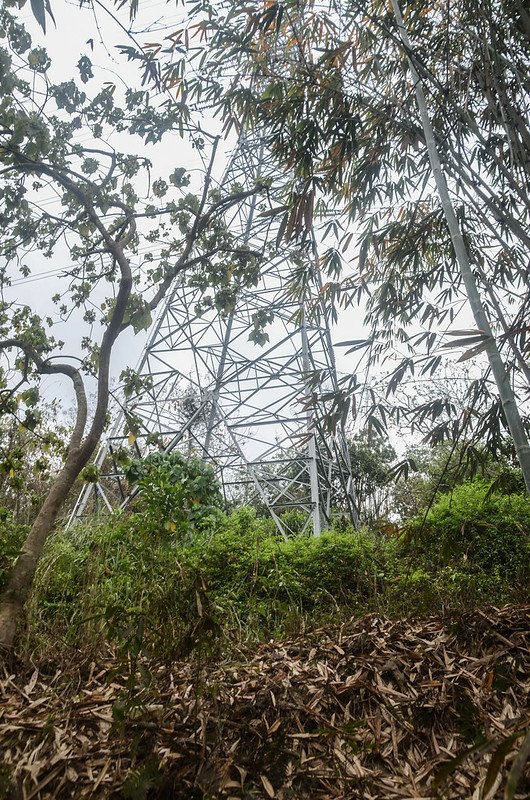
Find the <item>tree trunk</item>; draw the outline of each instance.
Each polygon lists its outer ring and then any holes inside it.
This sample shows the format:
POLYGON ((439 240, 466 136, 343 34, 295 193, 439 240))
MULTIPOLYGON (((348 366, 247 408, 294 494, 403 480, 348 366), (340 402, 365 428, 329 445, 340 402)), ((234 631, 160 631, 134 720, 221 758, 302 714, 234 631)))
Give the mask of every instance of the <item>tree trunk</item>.
POLYGON ((7 585, 2 594, 0 601, 0 651, 12 651, 19 617, 32 585, 37 566, 46 541, 52 529, 60 510, 81 470, 88 459, 80 457, 79 452, 70 454, 52 486, 31 528, 23 547, 23 551, 16 561, 10 573, 7 585))
POLYGON ((416 97, 430 162, 437 190, 439 195, 468 299, 477 326, 489 339, 486 350, 492 373, 497 387, 510 434, 511 434, 528 493, 530 494, 530 446, 517 405, 514 393, 490 324, 483 306, 467 250, 450 196, 446 179, 442 167, 420 77, 415 67, 411 54, 413 52, 412 45, 406 30, 398 0, 392 0, 392 5, 401 41, 405 50, 414 85, 416 97))

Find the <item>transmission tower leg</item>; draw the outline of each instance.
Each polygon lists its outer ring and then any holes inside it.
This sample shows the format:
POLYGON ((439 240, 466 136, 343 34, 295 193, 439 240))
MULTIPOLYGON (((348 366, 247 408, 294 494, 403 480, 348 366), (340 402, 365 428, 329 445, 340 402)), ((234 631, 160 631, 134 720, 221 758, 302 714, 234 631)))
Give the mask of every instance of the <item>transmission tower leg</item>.
MULTIPOLYGON (((312 508, 311 516, 312 518, 313 536, 320 537, 322 530, 322 522, 321 495, 319 482, 316 437, 314 421, 314 413, 310 405, 307 414, 308 435, 309 437, 307 446, 309 463, 308 468, 310 483, 310 493, 312 508)), ((308 393, 310 389, 308 383, 308 379, 311 369, 310 353, 306 321, 305 310, 303 307, 300 309, 301 321, 302 361, 304 373, 304 377, 308 393)))

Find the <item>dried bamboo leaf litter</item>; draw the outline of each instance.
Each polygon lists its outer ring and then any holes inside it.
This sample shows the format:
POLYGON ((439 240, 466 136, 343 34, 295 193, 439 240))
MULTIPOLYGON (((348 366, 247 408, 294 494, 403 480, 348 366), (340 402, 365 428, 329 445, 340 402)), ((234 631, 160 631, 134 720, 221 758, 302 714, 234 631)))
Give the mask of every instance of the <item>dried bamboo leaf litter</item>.
MULTIPOLYGON (((170 665, 147 663, 153 679, 147 688, 130 691, 122 665, 111 660, 73 670, 24 670, 17 674, 5 673, 0 684, 0 794, 18 800, 53 798, 277 798, 281 800, 332 798, 375 800, 419 798, 503 798, 506 776, 530 726, 530 607, 517 606, 451 617, 398 622, 371 615, 336 628, 320 629, 305 637, 229 652, 220 663, 200 663, 197 657, 170 665)), ((515 798, 530 797, 528 769, 519 783, 515 798)))

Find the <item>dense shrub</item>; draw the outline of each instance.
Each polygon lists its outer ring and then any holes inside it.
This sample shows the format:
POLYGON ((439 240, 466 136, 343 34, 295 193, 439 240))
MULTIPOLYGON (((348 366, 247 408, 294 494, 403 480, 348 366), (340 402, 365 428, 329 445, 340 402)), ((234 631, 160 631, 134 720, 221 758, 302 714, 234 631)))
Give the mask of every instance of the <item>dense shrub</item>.
POLYGON ((145 532, 141 515, 122 516, 115 515, 104 523, 79 526, 68 532, 58 531, 48 543, 37 572, 33 593, 27 608, 29 619, 29 648, 53 649, 53 642, 87 651, 100 647, 104 641, 121 646, 128 646, 141 635, 143 645, 162 649, 165 641, 178 641, 186 625, 195 613, 194 575, 187 576, 178 560, 178 543, 167 535, 162 537, 145 532))
POLYGON ((299 630, 304 626, 374 610, 395 614, 416 614, 524 598, 529 574, 528 528, 530 519, 530 501, 521 496, 488 495, 486 485, 475 481, 441 497, 425 517, 410 522, 405 536, 398 539, 365 530, 331 530, 316 539, 307 532, 283 541, 271 520, 259 518, 254 510, 246 507, 226 515, 219 511, 184 519, 175 531, 164 524, 169 508, 152 500, 139 504, 135 513, 117 515, 106 521, 55 534, 48 544, 38 572, 33 597, 28 609, 30 621, 28 647, 49 649, 52 641, 84 649, 101 647, 104 642, 136 652, 140 647, 170 657, 198 646, 216 646, 220 633, 246 638, 269 637, 299 630))
POLYGON ((480 574, 523 586, 528 585, 530 546, 530 498, 525 495, 505 495, 497 493, 491 494, 487 483, 478 480, 456 487, 453 492, 441 496, 425 516, 417 518, 406 527, 410 539, 409 550, 431 570, 437 570, 449 567, 463 572, 480 574))
POLYGON ((251 509, 243 509, 226 518, 220 529, 207 540, 197 539, 182 551, 182 557, 202 575, 216 603, 222 606, 231 603, 233 609, 247 621, 249 615, 255 618, 257 614, 268 620, 279 614, 270 614, 275 609, 284 610, 289 607, 303 615, 326 614, 347 605, 352 609, 362 606, 376 593, 384 556, 384 544, 380 538, 365 531, 327 532, 317 539, 309 535, 293 537, 285 542, 278 536, 269 521, 256 519, 251 509))
POLYGON ((211 630, 222 623, 226 630, 237 628, 247 636, 270 635, 300 626, 305 620, 322 618, 347 607, 350 612, 368 607, 381 581, 380 565, 385 556, 379 539, 366 532, 328 532, 318 539, 309 536, 297 537, 285 542, 280 538, 270 520, 258 519, 252 509, 240 509, 232 514, 216 518, 216 527, 197 533, 190 541, 180 541, 173 532, 149 533, 142 513, 116 517, 104 524, 80 527, 69 533, 59 531, 48 544, 39 568, 29 609, 32 647, 57 639, 74 647, 99 646, 103 640, 118 643, 132 641, 142 627, 143 646, 168 653, 181 648, 183 640, 198 634, 197 621, 211 630))
POLYGON ((180 538, 214 524, 222 503, 222 496, 219 483, 212 467, 195 457, 187 459, 177 451, 167 453, 154 453, 143 459, 133 461, 126 470, 126 476, 130 483, 136 484, 140 492, 138 504, 145 526, 153 530, 164 529, 174 533, 180 538))

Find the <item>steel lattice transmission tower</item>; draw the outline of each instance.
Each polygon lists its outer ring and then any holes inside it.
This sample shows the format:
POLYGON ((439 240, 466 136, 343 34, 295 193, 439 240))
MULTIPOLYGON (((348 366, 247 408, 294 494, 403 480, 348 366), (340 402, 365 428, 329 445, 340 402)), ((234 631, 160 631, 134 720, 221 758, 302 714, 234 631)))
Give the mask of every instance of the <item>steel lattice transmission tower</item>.
POLYGON ((116 453, 127 444, 125 414, 132 411, 142 424, 133 446, 137 457, 154 450, 175 450, 199 456, 214 465, 227 500, 259 504, 270 512, 283 536, 290 533, 288 509, 300 509, 305 515, 304 527, 311 523, 315 536, 328 526, 333 507, 339 508, 356 524, 357 516, 347 444, 342 428, 330 435, 321 423, 326 411, 324 402, 309 406, 310 376, 318 373, 324 394, 338 387, 328 316, 322 304, 318 268, 297 300, 287 291, 299 253, 288 247, 277 248, 278 226, 266 211, 280 202, 274 194, 279 174, 264 156, 264 147, 244 137, 236 148, 223 179, 223 186, 249 186, 268 177, 272 186, 266 201, 256 194, 235 211, 228 227, 251 249, 265 254, 258 286, 240 289, 233 312, 221 316, 215 309, 196 313, 204 292, 178 278, 153 328, 137 369, 150 386, 116 413, 112 429, 95 460, 100 469, 99 482, 88 485, 79 497, 71 518, 83 515, 94 505, 111 510, 127 503, 131 492, 122 476, 116 453), (269 340, 260 346, 249 340, 249 332, 256 329, 256 320, 272 320, 265 329, 269 340))

